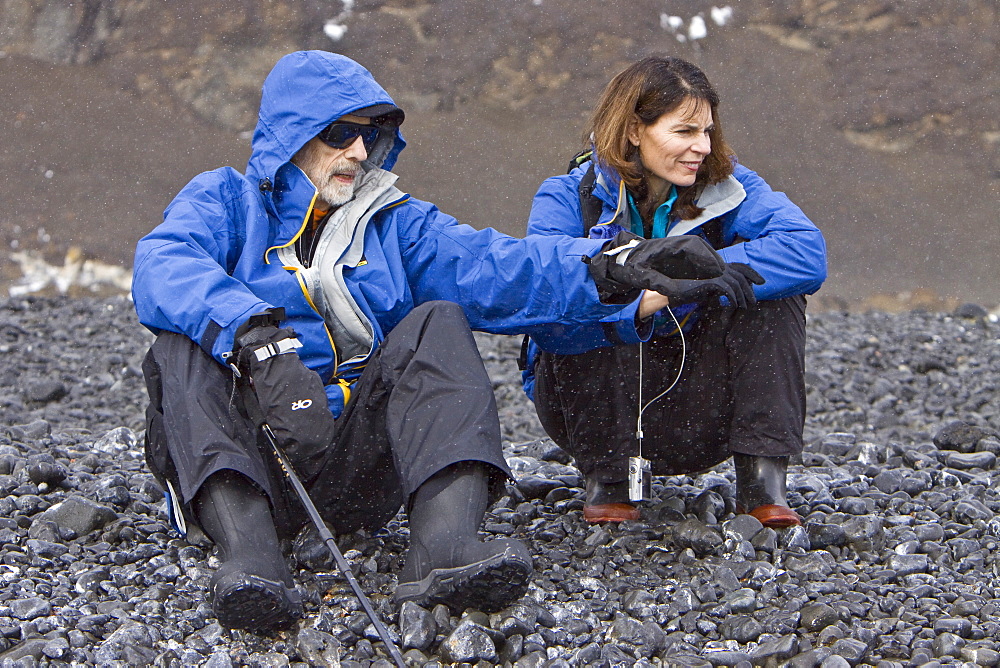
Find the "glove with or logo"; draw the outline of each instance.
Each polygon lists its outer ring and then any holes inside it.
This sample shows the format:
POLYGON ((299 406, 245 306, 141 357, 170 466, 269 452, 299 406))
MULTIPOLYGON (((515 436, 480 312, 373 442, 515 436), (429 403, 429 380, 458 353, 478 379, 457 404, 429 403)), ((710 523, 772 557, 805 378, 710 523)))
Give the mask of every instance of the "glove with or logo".
POLYGON ((606 303, 627 303, 637 298, 642 289, 653 290, 668 297, 672 305, 703 301, 712 297, 725 296, 736 306, 743 307, 756 303, 750 283, 762 284, 765 280, 747 265, 740 263, 727 263, 702 237, 686 235, 646 240, 624 230, 605 245, 601 252, 593 258, 583 258, 588 262, 602 301, 606 303))
POLYGON ((255 315, 237 330, 232 358, 234 367, 251 389, 259 407, 259 415, 254 418, 256 422, 266 422, 302 477, 307 479, 318 470, 324 451, 332 444, 335 421, 329 409, 323 383, 319 375, 305 366, 295 351, 302 346, 292 329, 276 327, 284 313, 280 312, 255 315))

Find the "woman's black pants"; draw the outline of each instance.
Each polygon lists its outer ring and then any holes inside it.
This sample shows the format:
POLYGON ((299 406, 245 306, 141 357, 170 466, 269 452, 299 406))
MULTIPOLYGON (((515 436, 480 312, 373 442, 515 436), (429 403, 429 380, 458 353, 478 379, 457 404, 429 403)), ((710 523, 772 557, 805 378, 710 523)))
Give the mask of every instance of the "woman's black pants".
MULTIPOLYGON (((499 422, 492 386, 461 307, 448 302, 430 302, 413 309, 389 334, 373 354, 353 390, 343 413, 336 421, 336 434, 318 471, 305 480, 310 496, 331 528, 338 533, 382 527, 419 486, 437 472, 456 462, 474 460, 493 465, 495 484, 510 474, 502 453, 499 422)), ((308 521, 269 448, 250 420, 233 385, 233 373, 215 361, 186 336, 166 332, 156 338, 143 364, 150 400, 147 412, 146 460, 161 483, 171 483, 185 509, 207 477, 223 469, 236 470, 257 484, 270 498, 280 536, 292 535, 308 521)))
MULTIPOLYGON (((642 455, 651 461, 656 475, 682 474, 705 470, 735 453, 769 456, 789 456, 801 453, 805 410, 804 354, 805 346, 805 296, 760 302, 749 309, 716 306, 699 308, 699 319, 685 339, 686 351, 682 375, 674 389, 644 410, 642 455)), ((605 483, 627 479, 629 457, 639 454, 636 433, 639 397, 639 345, 618 345, 575 355, 539 354, 536 369, 535 406, 543 428, 558 445, 574 457, 581 473, 605 483)), ((643 377, 642 400, 647 402, 668 387, 676 378, 682 357, 682 340, 676 336, 656 338, 642 345, 643 377)))

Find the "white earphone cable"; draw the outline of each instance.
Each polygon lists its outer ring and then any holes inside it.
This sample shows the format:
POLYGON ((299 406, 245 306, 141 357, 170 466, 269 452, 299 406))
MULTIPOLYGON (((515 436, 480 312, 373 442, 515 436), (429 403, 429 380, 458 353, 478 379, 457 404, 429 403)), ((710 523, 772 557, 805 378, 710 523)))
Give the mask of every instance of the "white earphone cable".
POLYGON ((643 370, 644 342, 639 343, 639 365, 638 412, 636 436, 638 443, 638 456, 642 458, 642 441, 643 437, 642 422, 643 413, 655 402, 670 392, 678 383, 682 375, 686 358, 686 342, 683 330, 674 313, 669 307, 664 307, 672 318, 681 341, 682 349, 681 358, 677 373, 672 383, 665 389, 644 405, 642 396, 644 369, 643 370))

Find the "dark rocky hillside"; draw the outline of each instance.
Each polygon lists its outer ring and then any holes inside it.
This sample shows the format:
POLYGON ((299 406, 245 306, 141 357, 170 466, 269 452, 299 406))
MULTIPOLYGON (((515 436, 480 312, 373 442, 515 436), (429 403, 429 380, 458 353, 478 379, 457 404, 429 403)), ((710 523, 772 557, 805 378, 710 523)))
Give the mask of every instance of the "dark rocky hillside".
POLYGON ((337 50, 364 62, 409 111, 405 131, 411 143, 398 168, 406 188, 472 224, 521 234, 532 194, 542 178, 561 170, 575 149, 592 100, 611 74, 630 61, 652 52, 670 52, 701 63, 721 91, 727 132, 743 161, 793 197, 823 228, 830 244, 831 278, 824 295, 854 301, 880 294, 924 292, 994 304, 1000 242, 995 234, 1000 187, 1000 48, 1000 8, 995 0, 864 0, 849 3, 812 0, 740 0, 723 27, 712 20, 714 4, 705 0, 504 0, 486 3, 457 0, 341 0, 262 3, 250 0, 147 2, 136 0, 7 0, 0 9, 0 170, 5 180, 0 211, 0 243, 44 250, 57 259, 72 244, 91 256, 129 265, 135 240, 155 224, 173 193, 198 171, 223 164, 244 165, 262 77, 279 56, 294 49, 317 48, 337 50), (706 38, 689 40, 692 17, 701 14, 708 26, 706 38), (680 27, 671 29, 669 14, 679 18, 680 27))

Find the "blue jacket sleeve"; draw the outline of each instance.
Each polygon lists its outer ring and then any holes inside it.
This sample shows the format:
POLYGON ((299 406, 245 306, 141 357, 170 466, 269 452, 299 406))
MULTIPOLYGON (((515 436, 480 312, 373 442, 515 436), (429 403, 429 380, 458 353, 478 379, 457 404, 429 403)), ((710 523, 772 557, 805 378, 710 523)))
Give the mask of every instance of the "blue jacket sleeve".
POLYGON ((257 297, 243 284, 229 276, 225 268, 230 254, 235 252, 237 242, 233 222, 240 214, 232 205, 239 182, 227 177, 226 169, 200 174, 181 191, 165 211, 163 222, 138 242, 135 259, 132 292, 140 322, 154 332, 171 331, 187 335, 222 364, 222 354, 232 350, 234 330, 253 314, 263 311, 271 306, 257 297))
MULTIPOLYGON (((540 348, 549 352, 560 354, 577 354, 601 347, 626 343, 632 344, 647 340, 651 334, 651 327, 636 326, 636 313, 640 301, 636 300, 624 308, 598 321, 571 326, 565 324, 548 328, 532 335, 540 348)), ((581 167, 566 175, 555 176, 545 180, 534 197, 528 223, 528 235, 580 238, 584 235, 583 223, 578 191, 579 182, 586 170, 581 167)))
POLYGON ((763 276, 766 282, 754 288, 757 298, 763 300, 783 298, 799 294, 810 294, 819 289, 827 276, 826 247, 822 233, 784 193, 773 191, 767 183, 753 171, 738 165, 734 174, 746 191, 746 198, 735 211, 725 216, 726 243, 732 243, 737 236, 747 240, 743 243, 738 243, 718 250, 725 261, 746 263, 763 276))
POLYGON ((501 334, 534 333, 543 331, 554 323, 576 326, 615 314, 621 307, 601 303, 594 283, 582 258, 596 253, 602 245, 601 241, 579 238, 530 236, 519 240, 489 228, 478 230, 458 222, 429 203, 413 200, 400 213, 400 241, 406 276, 416 303, 434 300, 448 300, 462 305, 472 328, 501 334))

